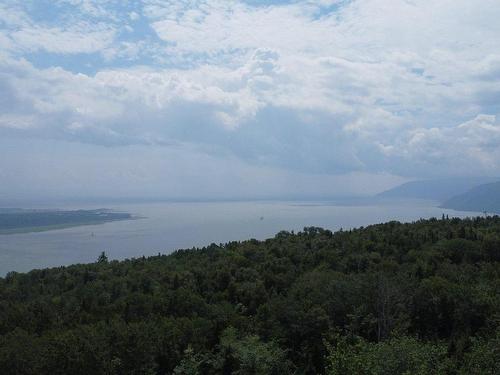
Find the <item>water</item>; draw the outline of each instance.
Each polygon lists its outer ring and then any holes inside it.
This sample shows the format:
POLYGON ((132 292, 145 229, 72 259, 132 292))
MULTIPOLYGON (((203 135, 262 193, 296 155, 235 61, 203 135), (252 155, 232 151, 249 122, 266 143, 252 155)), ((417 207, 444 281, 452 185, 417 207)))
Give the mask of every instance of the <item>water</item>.
POLYGON ((431 202, 410 202, 386 205, 338 206, 323 202, 219 202, 197 203, 167 203, 131 204, 67 207, 57 208, 97 208, 104 207, 128 212, 145 218, 133 220, 112 222, 98 225, 91 225, 44 232, 6 235, 0 235, 0 277, 11 271, 25 272, 32 269, 91 262, 96 260, 101 251, 105 251, 110 259, 121 259, 166 253, 182 248, 198 247, 216 243, 254 238, 261 239, 272 237, 281 230, 300 230, 306 226, 318 226, 332 230, 345 229, 394 220, 407 222, 430 217, 439 217, 443 214, 455 217, 476 216, 476 214, 455 211, 438 208, 431 202))

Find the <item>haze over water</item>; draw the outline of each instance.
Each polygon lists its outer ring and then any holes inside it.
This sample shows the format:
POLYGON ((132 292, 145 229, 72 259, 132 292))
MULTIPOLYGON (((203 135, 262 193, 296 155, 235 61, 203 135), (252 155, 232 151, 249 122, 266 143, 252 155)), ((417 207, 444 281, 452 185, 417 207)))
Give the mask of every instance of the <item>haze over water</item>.
POLYGON ((115 204, 72 208, 94 208, 105 207, 128 212, 143 218, 133 220, 121 221, 42 232, 6 235, 0 236, 0 277, 11 271, 25 272, 32 269, 91 262, 96 260, 101 251, 106 251, 110 259, 120 259, 169 253, 177 249, 206 246, 212 243, 223 243, 236 240, 244 240, 252 238, 263 239, 271 237, 281 230, 301 230, 306 226, 317 226, 332 230, 345 229, 395 220, 406 222, 422 218, 439 217, 443 214, 453 217, 476 216, 480 213, 454 211, 438 208, 434 202, 425 201, 401 202, 395 204, 354 206, 340 206, 325 202, 285 202, 263 201, 261 202, 218 202, 115 204))

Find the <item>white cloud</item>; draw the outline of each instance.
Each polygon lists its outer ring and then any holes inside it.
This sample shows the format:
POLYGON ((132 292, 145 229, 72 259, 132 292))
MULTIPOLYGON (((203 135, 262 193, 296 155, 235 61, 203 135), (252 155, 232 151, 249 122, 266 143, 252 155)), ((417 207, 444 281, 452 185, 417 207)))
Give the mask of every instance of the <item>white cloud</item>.
POLYGON ((140 18, 140 16, 137 12, 133 11, 129 13, 129 18, 133 21, 134 21, 140 18))
POLYGON ((470 120, 456 126, 437 128, 421 128, 402 134, 399 139, 395 139, 382 146, 383 152, 390 157, 400 157, 406 160, 406 164, 412 164, 422 169, 426 169, 436 174, 450 173, 455 174, 496 174, 500 169, 500 124, 494 115, 487 115, 481 114, 470 120))
POLYGON ((29 10, 33 5, 12 1, 0 6, 0 45, 3 49, 16 54, 29 53, 41 51, 50 53, 65 54, 92 53, 99 52, 115 41, 117 26, 109 22, 111 14, 106 13, 102 7, 87 1, 76 1, 69 0, 55 2, 53 6, 57 16, 40 23, 30 17, 29 10), (78 16, 71 12, 67 14, 57 7, 65 3, 76 5, 85 13, 78 16), (107 23, 94 19, 89 21, 85 14, 92 16, 107 16, 107 23))
MULTIPOLYGON (((278 49, 283 51, 318 50, 318 41, 325 38, 327 32, 331 32, 332 20, 328 17, 320 21, 315 21, 311 19, 312 8, 308 5, 271 6, 267 7, 254 7, 231 1, 208 1, 199 3, 195 6, 188 1, 183 8, 177 3, 165 6, 162 12, 149 12, 154 21, 151 25, 162 39, 175 44, 173 51, 214 54, 221 52, 230 53, 234 51, 261 48, 278 49), (162 17, 154 17, 159 13, 162 17)), ((329 44, 328 38, 320 44, 329 44)))
POLYGON ((4 127, 18 129, 28 129, 36 126, 37 122, 34 116, 24 115, 0 114, 0 127, 4 127))
POLYGON ((52 53, 66 54, 99 52, 112 43, 115 33, 114 29, 104 26, 97 27, 84 24, 73 25, 69 28, 63 29, 55 27, 51 28, 41 27, 36 26, 15 31, 10 34, 11 39, 13 40, 17 47, 25 51, 34 52, 41 50, 52 53))
POLYGON ((189 143, 207 153, 234 156, 253 164, 307 171, 341 173, 356 171, 424 175, 441 173, 462 174, 464 166, 479 166, 475 171, 494 174, 500 172, 500 143, 497 119, 500 114, 500 4, 495 0, 485 0, 478 4, 463 0, 415 1, 362 0, 346 1, 298 1, 280 5, 254 6, 238 1, 142 1, 142 7, 113 1, 64 0, 57 3, 79 10, 61 24, 34 21, 27 9, 20 6, 0 6, 0 93, 12 98, 3 103, 0 99, 0 132, 109 145, 189 143), (49 54, 75 54, 85 62, 85 54, 100 52, 103 61, 88 60, 93 66, 91 75, 72 73, 60 67, 41 69, 27 52, 44 51, 49 54))

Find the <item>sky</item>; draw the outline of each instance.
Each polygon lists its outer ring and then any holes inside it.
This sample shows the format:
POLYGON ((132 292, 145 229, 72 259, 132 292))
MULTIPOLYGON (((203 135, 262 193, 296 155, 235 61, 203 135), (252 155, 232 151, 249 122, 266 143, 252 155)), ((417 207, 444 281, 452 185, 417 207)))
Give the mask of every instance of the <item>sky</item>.
POLYGON ((0 11, 0 198, 127 197, 198 199, 321 197, 372 194, 409 180, 453 176, 500 176, 500 2, 496 0, 325 0, 281 1, 155 0, 1 0, 0 11))

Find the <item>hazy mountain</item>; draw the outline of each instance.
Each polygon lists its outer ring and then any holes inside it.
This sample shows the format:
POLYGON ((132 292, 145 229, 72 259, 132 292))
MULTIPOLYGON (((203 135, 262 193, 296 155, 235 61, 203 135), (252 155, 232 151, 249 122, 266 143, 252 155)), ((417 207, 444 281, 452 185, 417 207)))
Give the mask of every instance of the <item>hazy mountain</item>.
POLYGON ((456 196, 448 200, 442 204, 442 208, 447 208, 465 211, 485 211, 491 213, 500 213, 500 182, 493 183, 490 183, 478 186, 462 194, 456 196))
POLYGON ((466 192, 479 185, 493 182, 497 180, 496 178, 484 177, 473 177, 471 178, 449 178, 426 180, 412 181, 383 192, 377 195, 376 198, 389 199, 423 199, 436 200, 440 202, 443 202, 453 197, 466 192))

